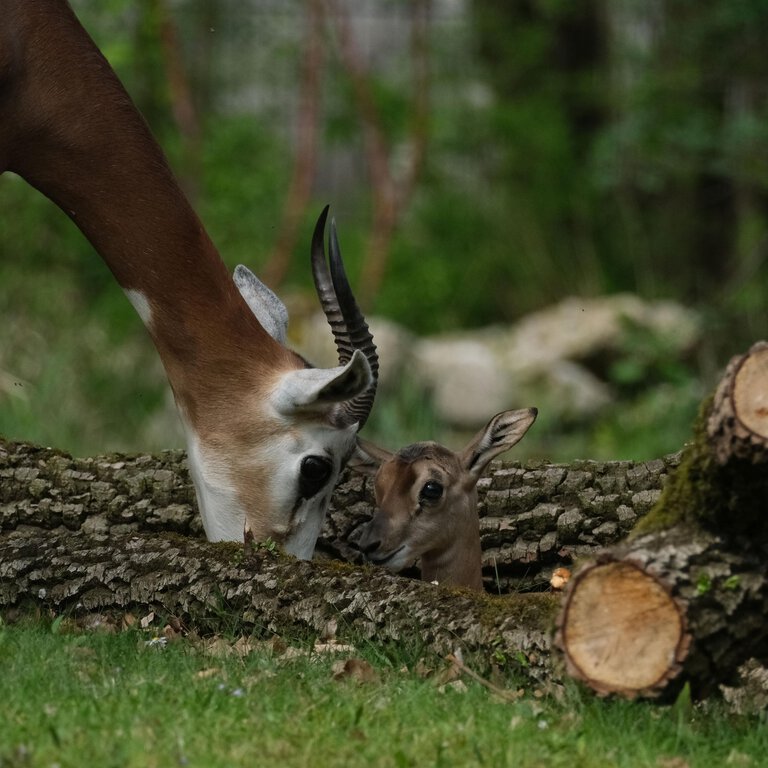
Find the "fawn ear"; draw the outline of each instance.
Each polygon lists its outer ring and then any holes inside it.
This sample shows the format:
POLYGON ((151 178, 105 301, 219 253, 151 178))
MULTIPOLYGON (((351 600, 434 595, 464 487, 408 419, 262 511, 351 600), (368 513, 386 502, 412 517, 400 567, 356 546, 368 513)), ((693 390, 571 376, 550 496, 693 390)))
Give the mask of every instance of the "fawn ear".
POLYGON ((535 420, 538 412, 536 408, 500 412, 494 416, 488 423, 470 442, 460 454, 461 464, 476 482, 492 459, 512 447, 523 437, 535 420))
POLYGON ((374 476, 377 472, 382 463, 390 460, 394 454, 382 448, 362 439, 357 438, 355 450, 347 464, 353 471, 370 476, 374 476))

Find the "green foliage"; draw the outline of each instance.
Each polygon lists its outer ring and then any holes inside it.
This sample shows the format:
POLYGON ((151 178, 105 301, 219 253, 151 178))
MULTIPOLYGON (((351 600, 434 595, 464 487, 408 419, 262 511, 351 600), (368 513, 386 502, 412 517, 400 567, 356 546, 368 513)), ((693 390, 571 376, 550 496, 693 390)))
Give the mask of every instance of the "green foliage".
POLYGON ((404 375, 396 386, 377 398, 362 437, 390 449, 395 450, 412 443, 428 439, 442 441, 447 438, 445 427, 436 416, 429 394, 404 375))
MULTIPOLYGON (((202 193, 198 208, 202 219, 227 264, 232 267, 242 262, 255 270, 262 264, 273 239, 281 217, 282 202, 287 184, 290 167, 287 161, 290 152, 280 139, 250 116, 234 116, 209 122, 202 161, 202 193)), ((301 259, 302 272, 306 271, 306 259, 301 259)), ((307 234, 302 243, 310 242, 307 234)))
MULTIPOLYGON (((385 280, 372 308, 421 334, 512 321, 566 295, 627 290, 686 301, 706 311, 708 335, 699 360, 720 361, 765 333, 768 135, 768 104, 764 92, 767 6, 758 0, 702 4, 687 0, 666 0, 660 7, 631 2, 612 12, 610 25, 598 3, 473 1, 465 18, 432 17, 427 162, 391 244, 385 280)), ((160 39, 159 5, 117 0, 96 4, 76 0, 74 7, 157 133, 229 267, 242 262, 258 271, 266 264, 277 233, 292 168, 292 126, 303 39, 300 2, 285 3, 282 17, 249 3, 228 10, 191 0, 169 6, 203 134, 196 145, 178 134, 160 39)), ((180 439, 167 409, 167 390, 146 336, 108 271, 65 215, 8 173, 0 181, 0 313, 5 323, 0 355, 0 433, 86 452, 157 447, 180 439)), ((620 395, 619 404, 588 425, 548 424, 545 412, 522 448, 549 458, 651 456, 677 448, 685 440, 703 379, 711 378, 715 364, 679 360, 658 346, 662 341, 634 334, 629 355, 612 361, 604 376, 620 395)), ((353 285, 363 272, 372 206, 363 152, 364 138, 350 80, 328 35, 321 135, 314 196, 300 228, 285 291, 308 290, 307 245, 316 213, 328 201, 334 208, 353 285)), ((397 177, 413 117, 411 63, 403 48, 382 46, 371 52, 363 35, 357 42, 373 63, 370 86, 397 177)), ((444 434, 423 394, 405 390, 379 400, 369 430, 388 445, 444 434)), ((394 5, 392 18, 407 19, 405 5, 394 5)))
POLYGON ((749 342, 744 326, 752 314, 741 298, 746 289, 758 303, 768 287, 766 271, 760 269, 767 222, 761 202, 768 190, 764 155, 768 151, 767 104, 760 82, 764 81, 767 7, 760 2, 710 3, 705 6, 686 0, 669 0, 652 12, 641 3, 624 5, 607 29, 601 27, 599 4, 538 3, 509 4, 495 0, 475 0, 472 6, 479 50, 496 98, 488 112, 494 117, 494 135, 502 159, 497 171, 506 192, 514 191, 532 230, 539 235, 524 251, 529 259, 551 261, 573 288, 584 290, 633 290, 648 295, 674 295, 685 300, 718 305, 735 335, 749 342))
POLYGON ((696 582, 696 592, 698 596, 703 595, 709 592, 712 588, 712 580, 710 575, 706 573, 701 573, 698 578, 696 582))
POLYGON ((5 330, 0 351, 0 372, 9 385, 0 389, 0 434, 79 451, 127 449, 144 441, 159 448, 169 443, 151 437, 149 422, 163 406, 165 387, 162 371, 142 326, 105 266, 71 222, 37 192, 13 177, 0 181, 0 206, 5 224, 0 230, 0 252, 12 257, 1 264, 0 310, 5 330))

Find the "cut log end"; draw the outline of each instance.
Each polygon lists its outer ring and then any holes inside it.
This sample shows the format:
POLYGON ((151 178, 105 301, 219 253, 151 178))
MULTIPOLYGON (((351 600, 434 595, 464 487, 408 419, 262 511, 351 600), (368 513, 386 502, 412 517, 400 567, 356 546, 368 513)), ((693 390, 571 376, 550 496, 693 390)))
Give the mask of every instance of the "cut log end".
POLYGON ((571 580, 558 622, 558 631, 555 641, 564 654, 569 674, 585 683, 598 693, 604 695, 615 693, 628 697, 657 695, 679 673, 690 643, 682 607, 658 579, 631 561, 613 560, 594 564, 584 569, 571 580))
POLYGON ((733 386, 732 399, 734 412, 744 426, 757 436, 764 440, 768 439, 768 344, 762 343, 754 347, 743 360, 736 373, 733 386))
POLYGON ((768 462, 768 343, 763 341, 754 344, 746 354, 732 359, 716 392, 707 427, 708 434, 719 464, 724 464, 733 458, 745 459, 753 463, 768 462))

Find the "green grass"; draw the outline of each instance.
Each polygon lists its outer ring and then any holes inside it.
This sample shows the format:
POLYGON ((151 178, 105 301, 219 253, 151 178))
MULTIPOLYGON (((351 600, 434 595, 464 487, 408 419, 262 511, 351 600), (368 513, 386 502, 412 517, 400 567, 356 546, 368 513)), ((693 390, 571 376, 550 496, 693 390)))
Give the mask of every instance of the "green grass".
MULTIPOLYGON (((307 651, 292 657, 262 644, 246 655, 212 653, 211 646, 185 638, 157 648, 147 644, 150 635, 134 629, 117 634, 61 632, 64 625, 36 622, 0 627, 0 766, 379 766, 462 766, 525 767, 660 766, 670 768, 762 765, 768 744, 768 726, 757 719, 729 717, 716 706, 704 710, 637 702, 600 700, 570 685, 557 699, 525 683, 525 692, 512 703, 501 701, 479 684, 467 679, 464 687, 441 689, 434 677, 416 672, 418 659, 366 645, 345 653, 310 657, 307 651), (334 675, 334 662, 349 657, 367 657, 376 679, 366 682, 334 675)), ((515 691, 521 683, 510 678, 503 683, 515 691)))

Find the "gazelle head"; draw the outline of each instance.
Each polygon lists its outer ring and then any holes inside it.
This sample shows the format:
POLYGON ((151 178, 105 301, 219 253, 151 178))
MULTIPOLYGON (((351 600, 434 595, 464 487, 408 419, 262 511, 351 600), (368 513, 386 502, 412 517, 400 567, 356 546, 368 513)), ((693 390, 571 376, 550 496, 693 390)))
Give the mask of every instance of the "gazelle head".
POLYGON ((499 412, 458 454, 435 442, 419 442, 392 453, 362 440, 358 440, 358 452, 351 465, 357 471, 373 475, 377 509, 358 545, 371 561, 395 571, 401 570, 421 558, 422 579, 482 590, 480 541, 476 485, 491 460, 517 443, 533 423, 537 415, 537 408, 499 412))
MULTIPOLYGON (((217 409, 198 408, 193 418, 185 418, 189 451, 189 461, 207 536, 212 540, 262 540, 272 538, 297 557, 311 558, 337 476, 354 450, 356 435, 370 413, 376 391, 378 359, 371 335, 351 291, 341 260, 335 225, 331 223, 329 271, 323 241, 327 212, 327 206, 318 220, 312 240, 311 257, 315 286, 336 342, 340 365, 329 369, 315 368, 285 347, 288 315, 282 301, 244 266, 237 267, 234 276, 236 286, 261 327, 272 337, 264 338, 270 363, 263 365, 267 353, 260 355, 261 367, 251 374, 248 367, 231 372, 232 398, 217 409)), ((176 392, 183 413, 189 409, 176 392)))

